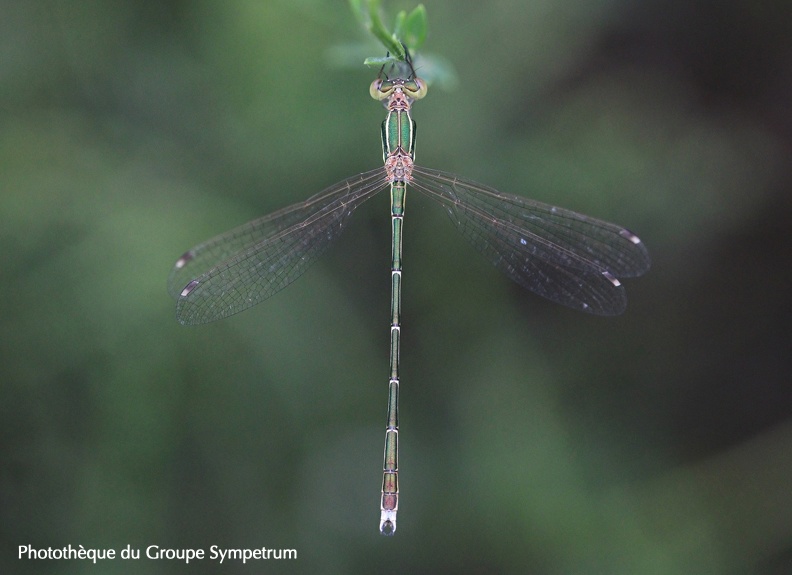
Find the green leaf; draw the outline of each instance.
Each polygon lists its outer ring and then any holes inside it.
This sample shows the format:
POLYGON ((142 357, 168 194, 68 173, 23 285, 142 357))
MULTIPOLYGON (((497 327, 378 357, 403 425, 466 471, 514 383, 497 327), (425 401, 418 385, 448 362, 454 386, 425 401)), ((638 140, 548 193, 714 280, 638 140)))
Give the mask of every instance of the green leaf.
POLYGON ((385 57, 369 57, 364 60, 364 65, 374 68, 378 68, 383 66, 387 64, 394 64, 400 62, 400 60, 394 56, 389 56, 385 57))
POLYGON ((404 49, 398 38, 389 32, 385 27, 380 17, 378 0, 367 0, 369 22, 367 26, 369 30, 385 47, 389 53, 393 54, 400 60, 405 60, 405 55, 404 49))
MULTIPOLYGON (((421 3, 409 13, 402 10, 396 16, 393 31, 389 31, 384 24, 381 17, 379 0, 349 0, 349 6, 356 18, 375 38, 381 42, 393 59, 385 58, 387 62, 398 61, 404 62, 407 57, 407 49, 414 52, 422 46, 426 38, 428 29, 426 9, 421 3)), ((365 61, 370 65, 375 61, 382 61, 382 59, 369 58, 365 61)))
POLYGON ((426 10, 423 4, 419 4, 407 17, 404 26, 404 33, 402 37, 404 42, 411 50, 416 51, 422 46, 426 38, 428 31, 428 23, 426 10))
POLYGON ((393 30, 393 36, 397 38, 402 38, 403 36, 402 32, 407 14, 403 9, 402 11, 398 12, 396 16, 396 21, 393 30))

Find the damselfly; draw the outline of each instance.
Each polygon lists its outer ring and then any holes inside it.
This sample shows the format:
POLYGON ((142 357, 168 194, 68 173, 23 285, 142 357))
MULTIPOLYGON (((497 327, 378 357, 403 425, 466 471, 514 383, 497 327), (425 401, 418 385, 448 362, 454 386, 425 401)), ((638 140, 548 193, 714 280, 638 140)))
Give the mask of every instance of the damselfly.
POLYGON ((626 293, 618 278, 640 276, 650 268, 649 253, 637 236, 620 226, 519 196, 509 195, 459 176, 414 165, 416 125, 411 116, 411 104, 426 95, 427 86, 407 60, 396 77, 389 78, 381 72, 370 88, 371 97, 383 103, 388 112, 382 126, 384 166, 339 182, 310 198, 232 230, 189 250, 178 259, 168 279, 168 291, 177 301, 177 319, 183 324, 194 325, 210 322, 235 314, 265 300, 298 278, 343 231, 356 207, 385 189, 390 189, 391 233, 391 288, 390 365, 386 435, 381 496, 380 532, 387 535, 395 533, 398 504, 398 414, 403 219, 408 185, 444 206, 458 230, 494 265, 518 284, 554 302, 595 315, 619 315, 626 307, 626 293))

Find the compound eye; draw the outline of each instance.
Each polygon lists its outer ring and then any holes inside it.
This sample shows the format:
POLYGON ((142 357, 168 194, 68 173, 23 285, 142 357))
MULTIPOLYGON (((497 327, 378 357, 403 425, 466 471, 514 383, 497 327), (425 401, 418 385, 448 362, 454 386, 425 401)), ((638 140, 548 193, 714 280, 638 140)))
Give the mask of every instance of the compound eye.
POLYGON ((417 100, 423 98, 427 94, 428 88, 424 80, 416 77, 414 79, 405 83, 403 87, 406 94, 411 98, 417 100))
POLYGON ((393 81, 379 79, 374 80, 370 86, 370 94, 373 99, 380 101, 387 99, 394 91, 393 81))

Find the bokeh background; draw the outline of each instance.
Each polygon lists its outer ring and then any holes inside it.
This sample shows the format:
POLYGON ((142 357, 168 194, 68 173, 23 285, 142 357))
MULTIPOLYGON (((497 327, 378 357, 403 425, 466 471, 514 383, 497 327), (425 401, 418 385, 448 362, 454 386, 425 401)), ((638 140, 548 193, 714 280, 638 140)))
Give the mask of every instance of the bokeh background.
MULTIPOLYGON (((389 232, 386 194, 362 206, 338 243, 296 283, 263 304, 230 319, 189 330, 178 325, 164 283, 175 258, 192 245, 379 164, 382 108, 367 95, 374 74, 348 55, 350 44, 367 41, 345 2, 298 1, 0 1, 0 528, 2 573, 216 573, 218 563, 18 561, 17 546, 54 547, 289 548, 298 550, 298 561, 223 564, 222 572, 611 574, 792 573, 792 236, 792 10, 785 0, 426 1, 431 32, 425 48, 454 64, 459 82, 453 90, 433 89, 416 107, 419 163, 623 224, 638 233, 652 251, 653 268, 646 277, 626 282, 631 304, 620 318, 591 317, 544 301, 506 280, 457 234, 442 210, 416 193, 409 197, 405 232, 401 423, 401 502, 397 536, 385 539, 377 532, 388 368, 389 232)), ((415 4, 389 1, 387 14, 415 4)))

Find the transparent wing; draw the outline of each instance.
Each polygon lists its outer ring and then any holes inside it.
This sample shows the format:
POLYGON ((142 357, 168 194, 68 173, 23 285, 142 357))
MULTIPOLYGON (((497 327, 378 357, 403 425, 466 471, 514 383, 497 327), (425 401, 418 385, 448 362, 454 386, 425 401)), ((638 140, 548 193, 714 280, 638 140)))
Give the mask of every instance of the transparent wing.
POLYGON ((486 257, 510 278, 522 286, 548 299, 566 306, 599 315, 614 315, 622 313, 626 306, 626 294, 618 278, 640 276, 650 268, 650 259, 647 249, 637 236, 620 226, 522 197, 502 193, 490 187, 443 172, 415 166, 412 173, 412 186, 442 204, 461 233, 486 257))
POLYGON ((254 305, 278 292, 300 276, 343 230, 352 212, 362 203, 389 185, 383 168, 379 168, 337 183, 305 201, 283 209, 243 225, 199 245, 185 253, 176 263, 168 279, 168 291, 177 301, 177 318, 182 324, 191 325, 206 323, 232 315, 254 305))

